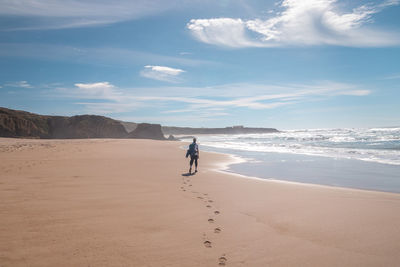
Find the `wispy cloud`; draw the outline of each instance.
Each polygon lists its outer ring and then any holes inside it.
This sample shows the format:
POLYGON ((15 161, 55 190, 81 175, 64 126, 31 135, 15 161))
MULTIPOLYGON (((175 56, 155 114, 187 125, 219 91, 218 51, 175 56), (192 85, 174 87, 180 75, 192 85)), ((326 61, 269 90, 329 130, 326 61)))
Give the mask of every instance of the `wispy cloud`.
POLYGON ((102 102, 98 103, 94 102, 85 102, 81 101, 83 102, 76 102, 75 104, 85 107, 85 112, 89 113, 90 114, 109 114, 124 113, 128 111, 137 110, 137 109, 146 106, 142 103, 134 102, 135 101, 127 102, 116 101, 114 102, 102 102))
POLYGON ((399 34, 371 28, 365 25, 372 22, 372 15, 387 7, 400 4, 398 0, 389 0, 376 4, 365 4, 348 11, 341 11, 336 0, 284 0, 280 5, 281 11, 274 11, 271 18, 265 20, 261 19, 255 19, 245 20, 238 18, 193 19, 186 25, 195 38, 202 42, 210 44, 234 48, 249 47, 271 47, 293 45, 332 45, 362 47, 371 46, 387 46, 400 44, 399 34))
POLYGON ((387 80, 400 79, 400 74, 392 74, 394 75, 389 75, 382 78, 385 80, 387 80))
POLYGON ((99 114, 111 114, 129 112, 141 108, 150 108, 160 116, 172 114, 181 117, 193 112, 207 116, 215 117, 228 116, 232 110, 238 108, 260 110, 274 109, 299 103, 324 100, 329 98, 341 96, 349 96, 360 97, 368 95, 372 92, 357 85, 327 81, 313 84, 294 84, 274 86, 255 84, 231 84, 209 87, 176 87, 171 86, 155 88, 119 88, 108 82, 84 83, 76 83, 74 88, 57 88, 56 92, 59 97, 67 97, 78 100, 75 104, 84 105, 89 112, 99 114))
POLYGON ((185 72, 185 71, 181 69, 162 66, 146 65, 142 71, 140 73, 141 76, 147 78, 154 79, 156 80, 169 82, 176 83, 181 81, 179 75, 185 72))
MULTIPOLYGON (((213 113, 209 112, 203 112, 195 111, 197 112, 192 112, 179 116, 125 116, 117 115, 113 118, 125 121, 136 122, 159 123, 165 126, 179 126, 179 124, 183 126, 187 126, 187 123, 193 121, 191 122, 206 121, 208 122, 213 121, 218 121, 221 116, 217 116, 213 113)), ((225 116, 230 114, 221 114, 225 116)))
POLYGON ((13 82, 7 83, 3 86, 8 87, 26 88, 33 88, 32 84, 31 86, 27 81, 16 81, 18 82, 13 82))
POLYGON ((34 1, 28 0, 21 0, 17 1, 9 0, 0 0, 0 15, 12 16, 20 18, 14 26, 6 25, 0 28, 2 30, 32 30, 55 29, 83 27, 93 26, 113 23, 126 20, 135 19, 150 15, 156 14, 178 6, 181 1, 173 0, 167 2, 160 0, 137 0, 133 1, 127 0, 102 1, 82 0, 62 1, 64 0, 38 0, 34 1), (24 17, 29 18, 28 20, 20 19, 24 17))
POLYGON ((45 44, 4 43, 0 43, 0 57, 8 57, 29 58, 71 62, 83 64, 93 64, 97 65, 101 64, 119 66, 131 66, 138 63, 147 64, 176 64, 184 66, 213 65, 217 65, 220 63, 199 59, 185 58, 181 56, 171 56, 158 54, 135 50, 107 47, 92 47, 90 48, 78 46, 53 45, 45 44))

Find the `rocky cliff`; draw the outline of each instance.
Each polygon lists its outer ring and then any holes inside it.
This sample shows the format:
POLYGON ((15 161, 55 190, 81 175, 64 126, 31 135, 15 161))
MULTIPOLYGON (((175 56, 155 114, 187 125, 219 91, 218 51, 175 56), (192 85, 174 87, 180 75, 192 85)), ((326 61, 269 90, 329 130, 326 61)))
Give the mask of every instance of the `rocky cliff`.
POLYGON ((149 139, 161 140, 165 140, 166 139, 163 134, 161 128, 161 124, 157 124, 139 123, 133 132, 129 133, 128 138, 149 139))
POLYGON ((54 116, 45 116, 22 111, 18 111, 4 108, 0 108, 0 136, 5 137, 49 138, 123 138, 127 136, 127 132, 120 122, 103 116, 87 115, 83 115, 70 117, 54 116))
POLYGON ((126 131, 129 133, 135 130, 138 124, 133 122, 129 122, 121 121, 119 122, 124 126, 126 131))
POLYGON ((43 138, 50 138, 48 120, 48 116, 40 116, 32 113, 21 111, 12 110, 4 108, 0 108, 0 136, 5 137, 20 137, 43 138))
POLYGON ((124 125, 119 121, 106 117, 94 115, 81 115, 69 117, 61 116, 52 116, 40 115, 23 111, 12 110, 0 107, 0 137, 13 137, 36 138, 61 139, 82 138, 126 138, 147 139, 166 140, 161 130, 161 125, 157 124, 151 124, 143 123, 139 124, 131 123, 124 125), (125 127, 126 125, 135 129, 128 134, 125 127))
POLYGON ((93 115, 77 115, 79 116, 67 117, 62 117, 56 116, 52 117, 48 120, 50 129, 51 138, 58 138, 56 139, 65 138, 122 138, 126 137, 127 133, 125 129, 120 122, 106 117, 93 115))

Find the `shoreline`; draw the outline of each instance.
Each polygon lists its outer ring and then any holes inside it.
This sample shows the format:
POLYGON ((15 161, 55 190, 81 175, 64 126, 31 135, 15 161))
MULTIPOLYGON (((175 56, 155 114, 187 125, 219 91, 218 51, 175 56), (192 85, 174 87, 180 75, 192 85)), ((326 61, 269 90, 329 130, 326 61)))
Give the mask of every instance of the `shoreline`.
MULTIPOLYGON (((338 183, 336 184, 324 183, 323 179, 319 181, 317 180, 313 182, 307 182, 306 179, 302 178, 289 179, 284 177, 277 177, 281 174, 275 172, 274 176, 264 176, 259 172, 245 170, 247 166, 255 166, 259 163, 263 163, 262 160, 255 158, 249 158, 238 153, 226 151, 213 151, 214 147, 207 147, 206 152, 215 153, 229 156, 234 158, 234 161, 224 165, 223 170, 227 173, 240 176, 244 178, 258 179, 263 180, 297 184, 301 185, 312 186, 317 186, 348 189, 387 193, 400 194, 400 183, 396 187, 380 188, 376 188, 373 186, 366 187, 362 185, 352 184, 347 184, 339 179, 335 181, 336 176, 332 178, 331 183, 338 183)), ((290 156, 295 156, 301 158, 318 158, 323 161, 340 162, 355 162, 356 164, 377 165, 382 165, 389 168, 396 168, 399 166, 365 161, 360 161, 353 159, 336 159, 329 157, 310 155, 302 155, 283 153, 268 152, 267 154, 273 155, 278 154, 279 157, 290 156)), ((282 165, 286 165, 290 166, 291 164, 285 160, 282 165)), ((280 166, 280 170, 284 170, 287 166, 280 166)), ((263 165, 265 170, 269 170, 267 165, 263 165)), ((384 183, 388 181, 382 180, 384 181, 376 181, 379 183, 384 183)), ((400 176, 399 179, 392 180, 395 182, 400 179, 400 176)), ((308 161, 314 161, 313 159, 308 161)), ((344 171, 343 175, 346 175, 344 171)), ((338 177, 341 174, 337 174, 338 177)))
POLYGON ((188 163, 179 143, 166 141, 113 139, 39 141, 0 139, 0 215, 2 219, 0 230, 0 266, 80 266, 84 265, 107 266, 221 266, 366 266, 394 266, 400 264, 400 233, 397 223, 400 219, 400 195, 391 193, 299 184, 240 177, 220 169, 233 159, 228 156, 210 152, 201 152, 198 174, 186 176, 188 163), (5 151, 6 143, 10 149, 5 151))
POLYGON ((233 176, 240 177, 244 179, 254 180, 267 183, 270 182, 275 183, 290 184, 300 186, 321 188, 324 189, 324 188, 332 190, 338 190, 351 191, 371 193, 380 193, 387 194, 400 195, 400 193, 396 192, 375 190, 369 189, 356 188, 340 186, 334 186, 321 184, 300 182, 284 180, 276 178, 265 178, 254 176, 242 174, 229 170, 229 166, 236 164, 245 164, 249 161, 245 158, 242 158, 233 154, 226 153, 220 152, 208 151, 203 152, 204 153, 217 154, 226 156, 233 159, 232 160, 221 163, 221 169, 216 168, 214 171, 233 176))

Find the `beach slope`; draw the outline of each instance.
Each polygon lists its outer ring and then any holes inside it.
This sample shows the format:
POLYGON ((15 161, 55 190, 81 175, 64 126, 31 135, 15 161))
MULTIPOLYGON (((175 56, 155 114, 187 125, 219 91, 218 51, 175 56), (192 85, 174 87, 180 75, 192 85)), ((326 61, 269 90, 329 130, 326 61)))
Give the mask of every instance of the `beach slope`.
POLYGON ((246 178, 216 170, 231 160, 228 156, 201 152, 199 173, 187 176, 188 163, 181 143, 168 141, 110 139, 66 140, 31 140, 2 138, 0 145, 0 266, 234 266, 400 266, 400 195, 396 194, 295 184, 246 178))

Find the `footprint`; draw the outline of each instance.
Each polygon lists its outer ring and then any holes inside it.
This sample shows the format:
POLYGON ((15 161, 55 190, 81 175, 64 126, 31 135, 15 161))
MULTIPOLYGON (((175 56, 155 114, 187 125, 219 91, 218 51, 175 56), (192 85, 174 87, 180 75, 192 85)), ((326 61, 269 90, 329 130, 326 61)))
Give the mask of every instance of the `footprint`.
POLYGON ((218 259, 220 267, 221 266, 225 266, 225 265, 227 261, 227 259, 223 256, 218 259))
POLYGON ((214 221, 211 217, 210 219, 208 219, 209 224, 210 223, 214 223, 214 221))
POLYGON ((207 240, 207 242, 206 240, 203 244, 206 246, 204 247, 211 248, 212 247, 211 242, 207 240))
POLYGON ((217 227, 217 228, 214 229, 214 233, 220 233, 221 231, 221 229, 217 227))
POLYGON ((221 213, 218 211, 214 211, 214 215, 215 213, 217 215, 221 213))
POLYGON ((189 184, 189 186, 192 186, 192 184, 189 184))
POLYGON ((208 202, 212 203, 214 201, 212 200, 208 200, 208 202))
POLYGON ((199 199, 203 199, 204 198, 200 196, 196 197, 199 199))
POLYGON ((211 206, 209 205, 205 206, 208 208, 211 208, 211 206))

